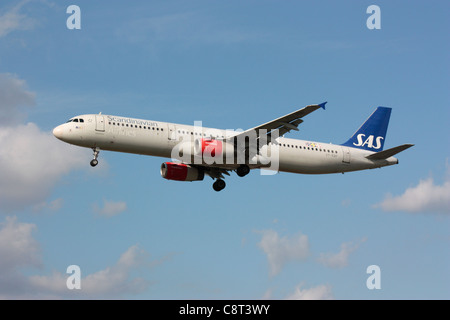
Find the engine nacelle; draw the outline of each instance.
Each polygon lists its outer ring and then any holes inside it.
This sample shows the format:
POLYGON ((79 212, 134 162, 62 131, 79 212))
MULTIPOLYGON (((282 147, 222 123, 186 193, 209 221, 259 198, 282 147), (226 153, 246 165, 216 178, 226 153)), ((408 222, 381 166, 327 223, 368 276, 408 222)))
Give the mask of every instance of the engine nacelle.
POLYGON ((209 160, 215 160, 219 163, 224 163, 223 160, 226 159, 233 161, 234 157, 234 145, 228 143, 224 143, 223 141, 212 139, 205 139, 201 138, 195 140, 194 145, 194 152, 196 156, 202 156, 203 160, 209 163, 208 159, 209 160))
POLYGON ((160 171, 162 177, 169 180, 184 181, 198 181, 204 179, 204 171, 191 166, 186 164, 170 162, 162 163, 160 171))

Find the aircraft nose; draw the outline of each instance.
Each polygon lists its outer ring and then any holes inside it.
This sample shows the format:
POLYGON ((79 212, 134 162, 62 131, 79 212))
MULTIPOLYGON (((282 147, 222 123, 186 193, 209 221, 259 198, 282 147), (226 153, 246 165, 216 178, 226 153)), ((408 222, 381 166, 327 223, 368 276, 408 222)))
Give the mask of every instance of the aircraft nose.
POLYGON ((53 134, 56 138, 61 139, 62 139, 63 135, 63 130, 62 125, 58 126, 53 129, 53 134))

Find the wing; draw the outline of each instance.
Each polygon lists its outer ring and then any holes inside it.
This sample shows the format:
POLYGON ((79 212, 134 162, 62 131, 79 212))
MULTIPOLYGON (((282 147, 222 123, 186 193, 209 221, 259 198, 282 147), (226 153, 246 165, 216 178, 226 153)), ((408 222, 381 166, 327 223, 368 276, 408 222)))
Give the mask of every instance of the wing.
MULTIPOLYGON (((235 156, 244 155, 244 161, 236 164, 232 165, 226 165, 222 166, 218 165, 200 165, 189 163, 189 165, 199 168, 212 178, 215 179, 223 179, 225 175, 230 175, 230 171, 236 170, 240 165, 239 163, 248 163, 248 160, 252 158, 259 153, 259 149, 265 144, 269 143, 274 131, 278 131, 277 137, 293 130, 298 131, 298 125, 303 122, 303 117, 320 108, 325 109, 326 102, 316 105, 310 105, 298 110, 284 116, 232 136, 220 140, 233 145, 235 149, 235 156), (259 140, 264 134, 268 139, 259 140)), ((260 165, 252 166, 252 168, 259 167, 260 165)))
POLYGON ((232 138, 236 138, 240 136, 247 136, 252 131, 256 132, 258 138, 263 133, 270 135, 271 131, 278 130, 279 132, 279 136, 281 136, 288 132, 292 130, 298 131, 298 125, 303 122, 302 118, 305 116, 318 109, 321 108, 325 109, 325 104, 328 102, 326 102, 316 105, 310 105, 286 115, 255 127, 247 130, 236 135, 232 138), (265 130, 264 131, 260 133, 261 130, 265 130))
POLYGON ((314 111, 320 108, 325 109, 325 105, 327 102, 315 105, 309 105, 303 108, 281 117, 242 132, 226 139, 229 142, 234 144, 237 150, 245 149, 247 154, 257 154, 259 148, 270 142, 270 139, 274 131, 278 130, 278 136, 281 136, 293 130, 298 131, 298 125, 303 122, 302 118, 314 111), (250 139, 254 140, 253 143, 249 143, 244 137, 251 137, 250 139), (244 145, 237 146, 238 141, 246 141, 244 145), (258 140, 264 135, 268 136, 266 139, 258 140), (254 147, 250 147, 251 144, 254 147))

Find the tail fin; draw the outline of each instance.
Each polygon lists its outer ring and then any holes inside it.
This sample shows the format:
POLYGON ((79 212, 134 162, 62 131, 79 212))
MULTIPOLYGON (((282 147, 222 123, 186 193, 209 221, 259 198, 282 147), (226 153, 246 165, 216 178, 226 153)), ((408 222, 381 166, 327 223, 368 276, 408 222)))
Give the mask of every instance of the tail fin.
POLYGON ((372 151, 382 151, 384 146, 385 139, 390 117, 391 112, 391 108, 379 106, 372 114, 364 123, 353 135, 349 140, 341 145, 345 146, 367 150, 372 151))

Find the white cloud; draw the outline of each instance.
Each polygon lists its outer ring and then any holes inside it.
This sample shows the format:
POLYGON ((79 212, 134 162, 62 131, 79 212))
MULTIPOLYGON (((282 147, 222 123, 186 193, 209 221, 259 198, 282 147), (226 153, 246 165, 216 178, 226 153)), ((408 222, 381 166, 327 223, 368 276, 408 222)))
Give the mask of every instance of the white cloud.
POLYGON ((171 255, 152 262, 148 262, 148 254, 137 245, 133 245, 124 252, 116 263, 92 274, 83 275, 83 268, 81 264, 81 290, 69 290, 65 284, 69 275, 64 271, 55 271, 50 275, 36 275, 28 276, 21 272, 22 268, 37 267, 42 267, 42 259, 40 245, 33 237, 32 233, 38 228, 33 224, 19 222, 16 217, 7 217, 0 227, 0 298, 7 299, 83 298, 117 298, 127 294, 135 294, 146 290, 150 284, 146 279, 132 277, 132 272, 137 269, 144 268, 149 269, 166 261, 171 255))
POLYGON ((445 182, 441 185, 435 184, 432 178, 421 180, 417 186, 409 188, 400 196, 393 196, 389 193, 381 203, 375 205, 374 207, 379 207, 385 211, 400 211, 430 213, 443 213, 450 214, 450 179, 447 178, 445 182))
POLYGON ((119 214, 127 209, 127 207, 126 202, 121 201, 117 202, 112 201, 104 200, 103 207, 99 208, 97 204, 94 204, 94 211, 100 215, 107 217, 111 217, 119 214))
POLYGON ((33 206, 33 211, 38 212, 44 211, 45 210, 56 211, 60 209, 63 205, 64 201, 62 198, 59 198, 49 202, 45 201, 44 201, 33 206))
POLYGON ((40 247, 37 241, 33 238, 32 233, 36 228, 36 225, 25 223, 19 223, 16 217, 6 217, 6 221, 0 224, 0 274, 8 273, 16 267, 30 266, 38 266, 41 264, 40 253, 40 247))
POLYGON ((15 75, 8 73, 0 73, 0 125, 7 125, 9 126, 17 124, 24 118, 19 109, 21 107, 29 107, 35 105, 35 93, 26 90, 26 82, 15 75))
POLYGON ((138 245, 134 245, 122 254, 118 262, 112 267, 108 268, 87 276, 82 282, 84 292, 89 295, 108 295, 117 296, 123 293, 139 293, 145 290, 149 284, 146 280, 139 278, 129 279, 130 270, 145 265, 147 255, 144 250, 140 249, 138 245))
POLYGON ((287 300, 329 300, 334 299, 334 297, 331 290, 331 286, 327 285, 321 285, 307 289, 302 289, 302 283, 295 288, 295 291, 286 297, 287 300))
POLYGON ((266 291, 263 296, 262 299, 263 300, 268 300, 273 299, 272 294, 273 296, 273 289, 271 288, 267 290, 266 291))
POLYGON ((321 253, 318 259, 318 262, 328 267, 333 268, 342 268, 348 266, 348 262, 350 254, 359 248, 360 244, 367 240, 365 238, 356 243, 351 242, 341 243, 341 250, 337 253, 321 253))
MULTIPOLYGON (((61 176, 76 168, 86 165, 83 152, 78 148, 61 143, 49 132, 42 132, 36 124, 30 123, 24 125, 19 123, 24 117, 20 111, 21 107, 35 105, 35 94, 27 91, 25 81, 10 73, 2 73, 0 77, 0 196, 0 212, 6 212, 23 208, 30 205, 37 205, 36 209, 41 207, 53 186, 59 180, 61 176)), ((58 202, 52 205, 57 206, 58 202)))
POLYGON ((277 232, 272 230, 265 230, 261 232, 263 236, 259 244, 261 248, 267 256, 270 268, 270 274, 273 276, 279 273, 285 264, 292 261, 298 261, 305 260, 309 254, 309 247, 308 236, 300 234, 289 238, 287 237, 280 238, 277 232))
POLYGON ((25 0, 20 2, 9 10, 0 15, 0 37, 3 37, 12 32, 16 30, 28 30, 33 28, 36 24, 35 20, 19 12, 23 5, 30 1, 25 0))
MULTIPOLYGON (((49 276, 38 275, 29 277, 29 286, 41 294, 61 296, 89 298, 108 298, 119 297, 125 294, 137 294, 147 289, 150 283, 146 280, 141 278, 131 278, 130 274, 132 270, 145 266, 147 254, 144 250, 140 249, 138 245, 134 245, 122 254, 116 264, 112 266, 88 275, 80 280, 81 286, 81 290, 69 290, 66 285, 67 277, 70 275, 56 272, 49 276)), ((80 266, 82 275, 83 270, 83 266, 80 266)))
POLYGON ((40 204, 46 199, 53 187, 60 178, 72 170, 86 165, 86 156, 79 148, 61 143, 49 132, 43 132, 33 122, 28 124, 11 127, 0 127, 0 170, 0 211, 6 211, 21 209, 26 206, 40 204))

